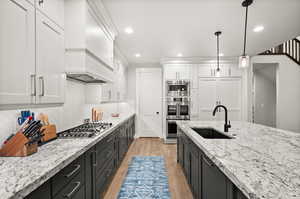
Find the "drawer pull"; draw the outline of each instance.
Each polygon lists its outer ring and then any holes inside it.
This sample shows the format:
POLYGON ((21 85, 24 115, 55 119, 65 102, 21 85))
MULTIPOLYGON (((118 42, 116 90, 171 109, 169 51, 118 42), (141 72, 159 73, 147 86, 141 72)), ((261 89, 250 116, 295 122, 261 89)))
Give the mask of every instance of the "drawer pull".
POLYGON ((74 182, 75 186, 72 191, 68 194, 63 197, 67 198, 71 198, 74 193, 78 190, 81 184, 81 182, 74 182))
POLYGON ((79 169, 80 171, 81 165, 76 165, 76 167, 73 171, 66 175, 65 176, 66 178, 70 178, 73 174, 74 175, 79 169))

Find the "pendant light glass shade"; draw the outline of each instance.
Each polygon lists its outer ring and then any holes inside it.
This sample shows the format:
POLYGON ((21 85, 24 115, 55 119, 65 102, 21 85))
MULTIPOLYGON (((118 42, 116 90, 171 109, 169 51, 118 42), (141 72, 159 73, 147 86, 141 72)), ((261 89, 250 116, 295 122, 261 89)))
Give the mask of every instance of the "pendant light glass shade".
POLYGON ((247 32, 248 16, 248 8, 253 2, 253 0, 245 0, 242 2, 242 6, 246 8, 245 24, 244 37, 244 42, 243 55, 239 57, 239 68, 248 68, 250 64, 250 57, 246 55, 246 51, 247 37, 247 32))
POLYGON ((250 64, 250 57, 245 55, 246 56, 240 56, 239 59, 239 68, 248 68, 250 64))
POLYGON ((217 68, 216 71, 216 77, 220 77, 221 76, 220 72, 221 74, 220 68, 217 68))

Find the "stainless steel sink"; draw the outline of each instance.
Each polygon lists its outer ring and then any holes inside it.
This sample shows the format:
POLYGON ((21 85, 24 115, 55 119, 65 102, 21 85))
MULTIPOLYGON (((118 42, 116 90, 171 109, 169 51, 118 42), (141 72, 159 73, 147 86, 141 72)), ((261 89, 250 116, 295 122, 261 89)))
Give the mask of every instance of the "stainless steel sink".
POLYGON ((201 136, 206 139, 232 139, 233 137, 224 134, 219 132, 212 128, 192 128, 192 130, 193 130, 199 134, 201 136))

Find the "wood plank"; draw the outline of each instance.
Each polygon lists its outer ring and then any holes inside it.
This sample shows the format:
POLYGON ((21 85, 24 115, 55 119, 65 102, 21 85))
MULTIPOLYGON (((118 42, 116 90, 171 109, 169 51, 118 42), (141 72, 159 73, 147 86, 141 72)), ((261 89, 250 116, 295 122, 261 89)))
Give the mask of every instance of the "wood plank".
POLYGON ((130 163, 133 156, 163 156, 165 159, 169 182, 169 191, 170 189, 172 199, 193 199, 193 197, 182 170, 180 165, 177 162, 177 148, 176 144, 164 144, 162 139, 157 138, 140 138, 134 140, 120 167, 116 173, 111 183, 106 192, 104 199, 116 199, 122 184, 127 172, 128 166, 130 163))

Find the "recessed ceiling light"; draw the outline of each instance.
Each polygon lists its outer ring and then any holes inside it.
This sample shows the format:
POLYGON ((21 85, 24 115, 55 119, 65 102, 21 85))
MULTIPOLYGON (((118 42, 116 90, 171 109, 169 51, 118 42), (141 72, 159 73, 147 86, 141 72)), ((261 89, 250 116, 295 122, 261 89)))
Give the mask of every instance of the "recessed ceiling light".
POLYGON ((131 28, 133 27, 126 27, 124 31, 126 32, 124 33, 131 34, 135 31, 131 28))
POLYGON ((178 53, 177 56, 178 57, 182 57, 183 56, 182 53, 178 53))
POLYGON ((255 32, 260 32, 264 30, 264 26, 263 26, 259 25, 261 26, 257 26, 252 30, 255 32))
POLYGON ((140 53, 136 53, 135 56, 135 57, 139 58, 137 57, 141 57, 141 54, 140 53))
POLYGON ((225 55, 223 53, 219 53, 220 58, 221 57, 225 55))

